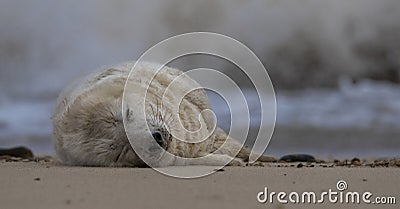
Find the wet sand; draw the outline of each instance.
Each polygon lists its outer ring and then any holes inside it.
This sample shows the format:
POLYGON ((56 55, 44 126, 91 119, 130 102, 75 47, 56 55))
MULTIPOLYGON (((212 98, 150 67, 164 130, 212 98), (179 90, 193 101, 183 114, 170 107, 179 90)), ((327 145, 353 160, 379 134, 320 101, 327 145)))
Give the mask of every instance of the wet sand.
POLYGON ((318 194, 329 189, 337 190, 336 185, 339 180, 346 180, 348 187, 346 191, 371 192, 374 196, 394 196, 398 202, 400 198, 399 193, 400 168, 396 166, 379 165, 372 167, 367 165, 361 166, 350 165, 346 166, 337 166, 331 163, 270 163, 262 167, 228 167, 209 176, 195 179, 179 179, 163 175, 149 168, 116 168, 82 167, 67 167, 43 160, 36 162, 7 162, 3 160, 0 164, 0 207, 9 209, 18 208, 192 208, 290 208, 396 208, 396 205, 356 204, 337 203, 311 204, 281 204, 275 199, 273 204, 268 202, 263 204, 257 201, 257 194, 267 187, 269 191, 301 192, 308 191, 313 191, 318 194))

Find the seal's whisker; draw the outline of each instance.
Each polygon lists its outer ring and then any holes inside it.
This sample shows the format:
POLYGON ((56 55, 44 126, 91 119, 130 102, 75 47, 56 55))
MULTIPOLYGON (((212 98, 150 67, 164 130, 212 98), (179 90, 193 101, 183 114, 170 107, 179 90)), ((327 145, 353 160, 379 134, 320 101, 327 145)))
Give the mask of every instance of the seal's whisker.
POLYGON ((161 109, 161 103, 160 105, 159 100, 157 100, 157 115, 159 122, 162 121, 162 117, 160 109, 161 109))
POLYGON ((168 116, 170 117, 166 118, 165 123, 169 124, 173 122, 174 120, 173 114, 171 113, 166 113, 170 115, 168 116))
POLYGON ((127 147, 127 145, 124 145, 124 146, 121 151, 117 156, 115 160, 115 162, 119 162, 120 158, 123 156, 123 152, 124 154, 127 147))
POLYGON ((156 112, 153 105, 150 105, 151 110, 152 112, 151 116, 153 121, 157 120, 156 119, 155 116, 156 112))
POLYGON ((166 111, 164 111, 164 113, 162 117, 164 122, 166 122, 166 120, 168 112, 166 111))

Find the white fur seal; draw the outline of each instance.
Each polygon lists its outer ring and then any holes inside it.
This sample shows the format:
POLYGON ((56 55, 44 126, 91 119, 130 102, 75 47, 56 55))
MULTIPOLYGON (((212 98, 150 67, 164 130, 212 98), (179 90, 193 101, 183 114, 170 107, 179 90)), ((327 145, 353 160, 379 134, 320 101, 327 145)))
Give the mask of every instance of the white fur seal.
MULTIPOLYGON (((130 62, 123 64, 106 68, 85 78, 79 82, 74 83, 60 94, 52 119, 56 153, 65 164, 72 165, 97 166, 146 166, 149 162, 144 163, 132 147, 128 140, 127 135, 132 136, 131 140, 139 143, 139 147, 150 161, 151 166, 190 165, 225 165, 228 161, 232 160, 228 165, 242 165, 248 158, 250 153, 249 149, 245 148, 237 141, 231 138, 220 128, 213 129, 213 119, 205 114, 204 110, 211 109, 209 102, 204 90, 198 89, 191 92, 185 96, 178 107, 174 107, 173 101, 180 90, 196 87, 199 85, 179 70, 164 66, 150 83, 151 77, 161 66, 149 63, 137 63, 134 75, 129 76, 129 84, 133 85, 125 91, 125 102, 126 108, 122 108, 124 87, 131 69, 135 63, 130 62), (148 89, 144 110, 146 114, 146 119, 140 118, 140 108, 136 106, 136 102, 144 98, 147 85, 148 89), (179 88, 172 88, 167 94, 165 90, 177 76, 181 79, 177 84, 179 88), (176 157, 164 157, 165 150, 176 157), (137 123, 147 121, 147 126, 143 128, 137 123), (184 140, 177 139, 184 136, 184 140), (184 162, 178 158, 185 158, 184 162), (163 95, 164 101, 160 101, 163 95)), ((267 156, 260 160, 270 160, 267 156)))

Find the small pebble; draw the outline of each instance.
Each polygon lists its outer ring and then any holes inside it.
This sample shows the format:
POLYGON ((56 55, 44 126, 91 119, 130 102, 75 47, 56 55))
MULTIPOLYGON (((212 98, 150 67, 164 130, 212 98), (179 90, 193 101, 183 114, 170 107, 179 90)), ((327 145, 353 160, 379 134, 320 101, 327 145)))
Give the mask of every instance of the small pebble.
POLYGON ((358 166, 361 165, 361 160, 358 158, 354 158, 351 160, 351 164, 354 165, 358 166))
POLYGON ((14 148, 10 148, 4 149, 0 148, 0 156, 8 155, 9 156, 23 158, 32 158, 33 156, 33 152, 29 149, 25 147, 12 147, 14 148))
POLYGON ((39 181, 42 180, 38 177, 34 178, 35 181, 39 181))
POLYGON ((336 166, 344 166, 344 162, 340 161, 335 161, 334 164, 335 162, 336 166))
POLYGON ((316 161, 314 156, 306 154, 292 154, 290 155, 286 155, 280 158, 280 161, 289 162, 314 162, 316 161))
POLYGON ((297 168, 300 168, 304 166, 302 163, 299 163, 297 166, 297 168))

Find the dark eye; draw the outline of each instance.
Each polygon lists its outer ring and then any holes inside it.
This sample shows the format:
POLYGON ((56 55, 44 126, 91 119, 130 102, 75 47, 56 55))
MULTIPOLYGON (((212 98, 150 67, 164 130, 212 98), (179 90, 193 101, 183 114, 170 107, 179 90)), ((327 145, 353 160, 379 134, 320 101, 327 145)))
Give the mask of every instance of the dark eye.
POLYGON ((163 138, 160 132, 154 132, 152 135, 155 140, 156 140, 157 144, 160 144, 158 145, 163 146, 164 142, 163 138))

